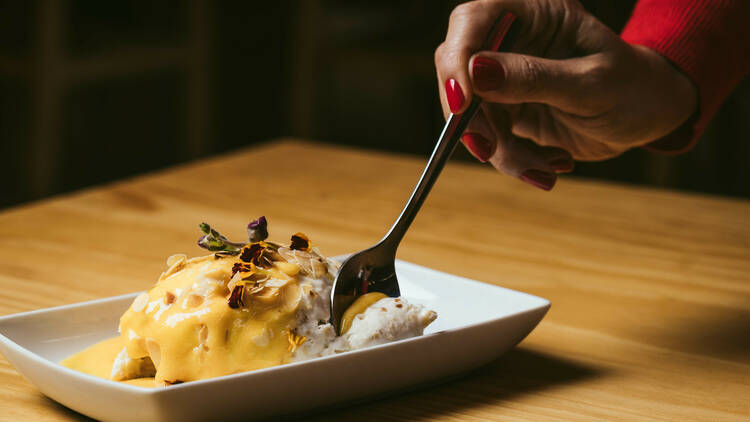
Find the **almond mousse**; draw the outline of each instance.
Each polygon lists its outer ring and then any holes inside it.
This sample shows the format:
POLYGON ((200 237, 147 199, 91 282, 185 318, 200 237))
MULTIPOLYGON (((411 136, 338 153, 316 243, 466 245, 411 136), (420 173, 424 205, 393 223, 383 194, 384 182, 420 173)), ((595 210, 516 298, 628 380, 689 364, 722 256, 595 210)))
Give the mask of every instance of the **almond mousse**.
POLYGON ((267 220, 263 217, 248 224, 248 243, 231 242, 204 222, 198 244, 214 253, 190 259, 182 254, 167 258, 167 268, 149 291, 138 295, 120 320, 120 336, 100 343, 63 361, 62 365, 91 374, 143 386, 165 386, 263 368, 361 348, 418 335, 437 317, 436 313, 398 298, 372 293, 361 297, 346 313, 346 330, 339 338, 330 322, 330 290, 339 264, 323 256, 305 234, 295 233, 288 246, 268 241, 267 220))

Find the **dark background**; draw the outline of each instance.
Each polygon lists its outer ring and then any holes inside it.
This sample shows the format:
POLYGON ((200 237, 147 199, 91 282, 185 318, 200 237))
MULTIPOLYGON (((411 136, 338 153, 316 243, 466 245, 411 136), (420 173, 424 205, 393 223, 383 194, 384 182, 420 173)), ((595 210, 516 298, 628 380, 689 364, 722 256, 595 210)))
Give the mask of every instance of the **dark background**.
MULTIPOLYGON (((197 1, 0 0, 0 149, 3 159, 0 169, 0 208, 176 164, 283 136, 296 136, 324 142, 427 156, 443 123, 438 101, 432 53, 444 36, 448 16, 457 1, 394 1, 310 0, 265 2, 245 1, 197 1)), ((750 171, 745 163, 750 157, 750 83, 746 79, 724 105, 696 149, 675 158, 636 150, 604 163, 579 163, 573 175, 750 198, 750 171)), ((584 1, 585 7, 618 32, 624 24, 635 1, 602 2, 584 1)), ((455 158, 475 163, 462 149, 455 158)))

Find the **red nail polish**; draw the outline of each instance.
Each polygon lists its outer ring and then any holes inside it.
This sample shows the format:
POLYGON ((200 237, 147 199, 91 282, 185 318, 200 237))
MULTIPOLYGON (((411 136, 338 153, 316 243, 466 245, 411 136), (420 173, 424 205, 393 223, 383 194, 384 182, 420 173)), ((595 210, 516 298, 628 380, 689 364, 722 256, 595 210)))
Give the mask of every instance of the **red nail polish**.
POLYGON ((542 171, 534 169, 529 169, 524 172, 519 178, 523 181, 539 188, 547 191, 551 190, 555 184, 557 178, 556 175, 542 171))
POLYGON ((474 58, 472 66, 472 71, 474 84, 477 89, 484 91, 494 90, 501 87, 505 80, 505 72, 501 64, 494 60, 482 56, 474 58))
POLYGON ((463 105, 465 101, 465 97, 459 84, 456 80, 451 78, 445 82, 445 90, 448 103, 450 109, 452 113, 456 113, 463 105))
POLYGON ((481 162, 486 162, 492 155, 492 145, 489 140, 477 133, 465 133, 462 138, 463 142, 472 154, 481 162))
POLYGON ((574 167, 574 163, 572 160, 564 159, 559 159, 552 162, 548 164, 557 172, 563 173, 567 173, 573 171, 574 167))

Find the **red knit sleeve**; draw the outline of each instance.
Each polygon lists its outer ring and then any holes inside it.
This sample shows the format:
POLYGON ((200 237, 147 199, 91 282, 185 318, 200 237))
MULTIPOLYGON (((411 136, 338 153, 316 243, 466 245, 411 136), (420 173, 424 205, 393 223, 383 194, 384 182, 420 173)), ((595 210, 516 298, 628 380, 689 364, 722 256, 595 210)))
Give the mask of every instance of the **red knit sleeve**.
POLYGON ((672 133, 646 146, 650 149, 664 152, 677 153, 689 150, 695 143, 722 103, 735 87, 750 71, 750 0, 639 0, 628 23, 621 34, 622 38, 629 43, 646 46, 666 57, 694 82, 698 92, 698 110, 686 123, 672 133))

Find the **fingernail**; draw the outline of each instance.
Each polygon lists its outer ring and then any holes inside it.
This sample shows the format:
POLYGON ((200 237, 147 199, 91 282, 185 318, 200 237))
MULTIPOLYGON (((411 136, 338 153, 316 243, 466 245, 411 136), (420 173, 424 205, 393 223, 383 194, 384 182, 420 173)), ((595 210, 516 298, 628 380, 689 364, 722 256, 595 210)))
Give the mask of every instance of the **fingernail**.
POLYGON ((542 171, 534 169, 529 169, 524 172, 519 178, 523 181, 539 188, 547 191, 551 190, 555 183, 557 178, 556 175, 542 171))
POLYGON ((452 113, 456 113, 463 106, 465 99, 464 95, 461 88, 459 84, 456 80, 451 78, 445 82, 445 88, 448 104, 450 109, 452 113))
POLYGON ((482 91, 486 91, 498 89, 505 82, 505 72, 501 64, 494 60, 481 56, 475 58, 472 65, 473 78, 475 87, 482 91))
POLYGON ((548 164, 557 172, 563 173, 567 173, 573 171, 574 167, 574 163, 572 160, 564 159, 559 159, 552 162, 548 164))
POLYGON ((492 145, 489 140, 477 133, 465 133, 462 138, 463 142, 473 155, 481 162, 485 162, 492 156, 492 145))

